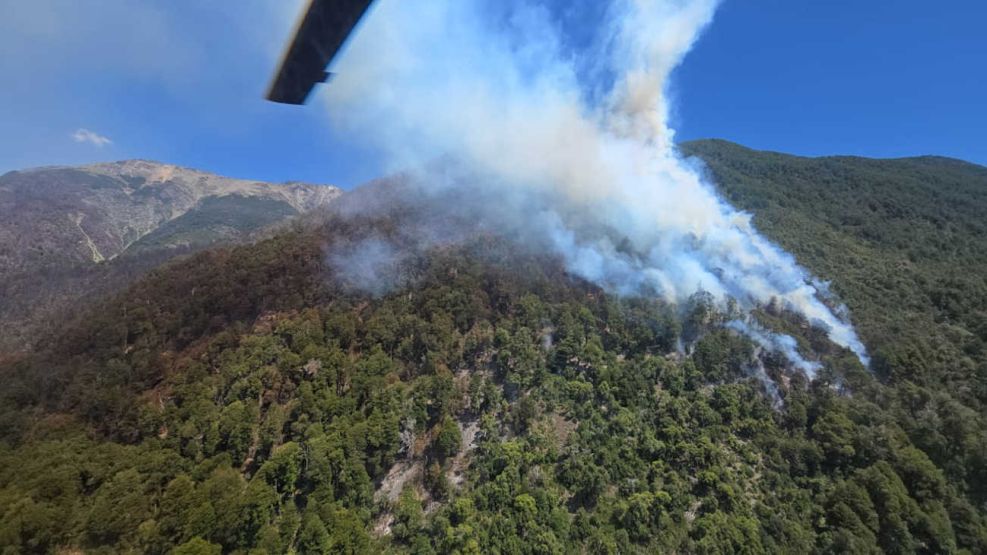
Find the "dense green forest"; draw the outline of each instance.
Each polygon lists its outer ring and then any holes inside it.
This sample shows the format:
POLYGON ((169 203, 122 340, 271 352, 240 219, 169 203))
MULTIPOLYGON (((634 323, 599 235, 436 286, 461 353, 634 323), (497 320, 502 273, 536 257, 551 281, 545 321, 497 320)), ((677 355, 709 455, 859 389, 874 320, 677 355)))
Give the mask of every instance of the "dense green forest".
POLYGON ((763 357, 768 373, 780 383, 784 404, 778 409, 750 372, 755 346, 718 325, 725 318, 699 293, 683 308, 648 299, 617 298, 566 274, 560 262, 490 236, 419 253, 402 262, 400 286, 377 298, 346 289, 325 258, 369 233, 387 237, 400 222, 392 220, 331 220, 246 246, 211 250, 160 268, 119 296, 64 324, 36 352, 0 360, 0 544, 6 553, 709 553, 987 553, 987 209, 987 169, 940 158, 882 161, 845 158, 807 159, 751 151, 721 141, 684 144, 684 151, 702 158, 730 201, 754 213, 756 225, 822 278, 847 305, 874 355, 872 373, 793 315, 766 306, 759 318, 811 347, 825 365, 814 383, 783 371, 784 361, 763 357), (687 357, 676 348, 681 340, 693 346, 687 357))

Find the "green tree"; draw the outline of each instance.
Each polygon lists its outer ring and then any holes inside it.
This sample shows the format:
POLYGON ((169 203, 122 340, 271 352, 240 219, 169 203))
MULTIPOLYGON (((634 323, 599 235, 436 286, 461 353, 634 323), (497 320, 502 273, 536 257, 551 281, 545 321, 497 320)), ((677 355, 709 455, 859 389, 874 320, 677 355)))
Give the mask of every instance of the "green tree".
POLYGON ((318 555, 330 553, 332 546, 331 538, 322 520, 314 513, 308 512, 303 519, 302 529, 298 541, 298 552, 302 555, 318 555))
POLYGON ((211 543, 201 538, 196 537, 171 550, 171 555, 222 555, 222 546, 211 543))
POLYGON ((434 448, 437 456, 443 460, 456 455, 462 447, 462 439, 460 429, 454 418, 450 416, 446 416, 440 425, 439 430, 434 441, 434 448))

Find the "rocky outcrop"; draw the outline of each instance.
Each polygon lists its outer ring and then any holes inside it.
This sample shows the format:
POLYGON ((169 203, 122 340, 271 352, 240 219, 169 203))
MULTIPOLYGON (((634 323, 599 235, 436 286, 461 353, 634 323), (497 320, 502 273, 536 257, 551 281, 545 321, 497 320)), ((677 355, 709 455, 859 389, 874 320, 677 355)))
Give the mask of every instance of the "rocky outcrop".
POLYGON ((142 270, 179 255, 219 243, 247 240, 260 231, 330 204, 342 193, 337 187, 299 183, 276 184, 220 176, 188 168, 140 160, 75 167, 49 167, 10 172, 0 177, 0 352, 22 344, 37 322, 55 309, 92 291, 97 284, 103 289, 124 285, 142 270), (119 258, 130 258, 124 265, 119 258))

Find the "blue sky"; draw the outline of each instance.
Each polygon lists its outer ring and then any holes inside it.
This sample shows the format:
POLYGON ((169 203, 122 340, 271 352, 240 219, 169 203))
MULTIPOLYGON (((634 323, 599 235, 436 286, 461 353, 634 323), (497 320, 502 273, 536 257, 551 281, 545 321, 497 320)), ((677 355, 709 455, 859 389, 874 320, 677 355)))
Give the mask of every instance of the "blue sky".
MULTIPOLYGON (((0 172, 30 166, 144 158, 185 165, 234 176, 275 181, 297 180, 353 186, 380 173, 377 154, 334 130, 318 98, 305 108, 266 104, 261 97, 301 4, 301 0, 244 0, 235 11, 230 2, 219 0, 103 0, 94 3, 75 0, 0 0, 0 74, 5 76, 0 87, 0 172)), ((987 3, 974 0, 945 0, 934 5, 916 0, 725 0, 713 24, 676 74, 674 89, 679 140, 717 136, 753 147, 808 155, 849 154, 884 157, 939 153, 987 165, 987 35, 981 27, 987 19, 987 3)))
POLYGON ((721 6, 715 22, 678 71, 677 92, 679 140, 717 136, 758 148, 809 155, 848 154, 881 157, 933 154, 947 155, 987 165, 987 14, 987 3, 982 0, 943 0, 936 2, 908 0, 726 0, 721 6))

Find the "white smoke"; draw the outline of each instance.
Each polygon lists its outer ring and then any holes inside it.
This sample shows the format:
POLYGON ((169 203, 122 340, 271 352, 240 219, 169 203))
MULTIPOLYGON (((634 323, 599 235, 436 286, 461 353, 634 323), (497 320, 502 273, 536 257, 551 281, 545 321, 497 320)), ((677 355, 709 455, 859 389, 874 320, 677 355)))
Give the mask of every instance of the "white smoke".
POLYGON ((762 360, 759 352, 755 352, 752 360, 748 368, 748 372, 760 383, 771 402, 773 409, 780 410, 784 405, 784 401, 777 383, 769 376, 762 360))
POLYGON ((340 269, 338 275, 343 285, 363 291, 375 297, 386 293, 397 283, 400 266, 404 259, 403 253, 397 250, 390 242, 378 237, 368 237, 352 245, 348 245, 330 254, 328 262, 335 268, 340 269))
POLYGON ((760 347, 768 351, 783 355, 795 369, 802 371, 811 379, 815 379, 816 373, 823 367, 818 362, 806 360, 797 350, 797 342, 793 337, 768 331, 754 323, 748 323, 738 320, 727 322, 726 327, 735 331, 749 338, 760 347))
POLYGON ((682 302, 698 290, 709 291, 720 303, 734 297, 746 311, 775 299, 827 331, 831 340, 854 351, 866 365, 867 353, 849 323, 828 308, 811 278, 789 255, 756 233, 750 217, 722 201, 695 166, 676 153, 666 91, 669 77, 713 17, 717 0, 616 0, 588 20, 586 6, 556 7, 556 0, 380 0, 334 70, 338 74, 328 89, 329 110, 336 125, 386 152, 393 171, 417 168, 418 195, 439 199, 451 189, 460 190, 455 211, 475 213, 475 220, 520 236, 563 257, 570 271, 620 294, 659 294, 671 302, 682 302), (428 170, 439 157, 467 170, 455 176, 428 170), (575 37, 588 27, 594 30, 589 40, 575 37))

